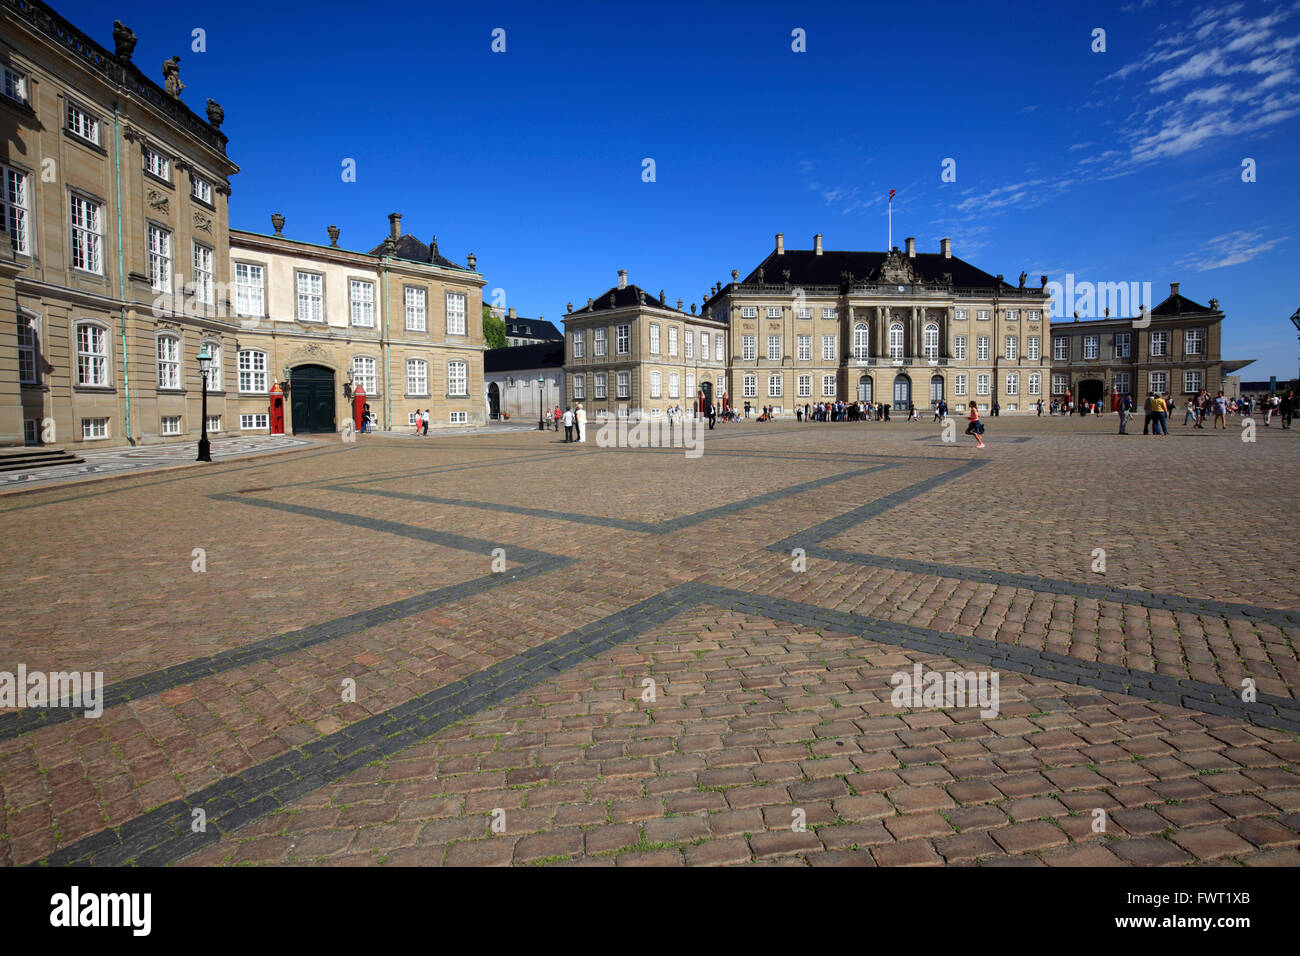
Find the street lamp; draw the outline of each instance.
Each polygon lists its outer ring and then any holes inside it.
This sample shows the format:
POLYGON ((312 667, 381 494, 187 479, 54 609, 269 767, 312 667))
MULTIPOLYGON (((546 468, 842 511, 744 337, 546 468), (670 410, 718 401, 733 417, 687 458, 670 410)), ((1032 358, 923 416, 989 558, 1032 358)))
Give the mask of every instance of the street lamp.
POLYGON ((1298 309, 1290 316, 1290 320, 1295 326, 1300 333, 1300 308, 1296 308, 1298 309))
POLYGON ((545 424, 543 416, 543 400, 545 380, 544 375, 539 375, 538 381, 539 389, 539 430, 545 431, 545 424))
POLYGON ((204 344, 197 356, 202 378, 202 428, 201 437, 198 444, 198 455, 196 460, 200 462, 211 462, 210 447, 207 431, 207 392, 208 370, 213 358, 204 344))

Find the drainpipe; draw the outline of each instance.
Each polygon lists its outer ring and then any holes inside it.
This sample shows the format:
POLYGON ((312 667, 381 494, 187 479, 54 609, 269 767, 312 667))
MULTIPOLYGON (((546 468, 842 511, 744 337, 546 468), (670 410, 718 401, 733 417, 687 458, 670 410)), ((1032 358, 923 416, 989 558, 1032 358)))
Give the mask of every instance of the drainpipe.
POLYGON ((385 429, 392 432, 391 392, 393 387, 391 369, 391 343, 389 335, 389 324, 390 278, 389 257, 385 254, 381 259, 384 271, 384 339, 385 373, 386 377, 384 393, 385 399, 385 429))
POLYGON ((125 436, 129 445, 134 446, 131 423, 131 405, 128 356, 125 323, 125 296, 122 209, 121 176, 120 160, 121 150, 120 143, 121 135, 119 106, 114 102, 115 150, 114 162, 115 168, 117 237, 117 250, 119 281, 119 312, 121 345, 125 399, 125 436))

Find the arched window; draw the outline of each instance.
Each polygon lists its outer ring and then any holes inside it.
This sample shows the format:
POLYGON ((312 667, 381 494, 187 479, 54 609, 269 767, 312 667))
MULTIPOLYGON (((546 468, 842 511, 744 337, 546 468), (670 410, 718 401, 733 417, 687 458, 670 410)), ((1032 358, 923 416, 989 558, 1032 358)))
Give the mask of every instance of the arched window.
POLYGON ((939 375, 934 375, 931 380, 931 399, 932 403, 936 403, 944 398, 944 381, 943 377, 939 375))
POLYGON ((854 328, 853 335, 853 350, 855 360, 866 360, 869 356, 869 344, 868 327, 866 323, 857 323, 854 328))
POLYGON ((100 324, 89 322, 79 322, 76 327, 77 355, 77 385, 88 387, 105 387, 109 386, 108 361, 109 355, 108 330, 100 324))
POLYGON ((901 360, 904 356, 903 352, 904 348, 904 328, 902 324, 897 322, 892 324, 889 329, 889 350, 891 360, 901 360))
POLYGON ((201 349, 205 349, 212 358, 204 374, 207 381, 206 387, 209 392, 222 392, 222 356, 220 344, 215 340, 203 340, 200 345, 201 349))
POLYGON ((923 345, 925 357, 929 360, 937 360, 939 349, 939 330, 937 324, 927 324, 924 328, 924 343, 923 345))
POLYGON ((873 401, 873 379, 868 375, 864 375, 859 379, 858 388, 858 400, 869 403, 873 401))

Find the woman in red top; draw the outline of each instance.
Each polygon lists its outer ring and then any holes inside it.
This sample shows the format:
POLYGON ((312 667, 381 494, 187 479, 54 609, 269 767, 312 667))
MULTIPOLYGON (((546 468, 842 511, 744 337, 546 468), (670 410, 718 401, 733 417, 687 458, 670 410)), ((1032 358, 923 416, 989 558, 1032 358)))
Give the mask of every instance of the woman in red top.
POLYGON ((973 400, 969 402, 969 422, 966 433, 973 435, 977 440, 977 448, 985 448, 982 438, 983 426, 977 408, 976 402, 973 400))

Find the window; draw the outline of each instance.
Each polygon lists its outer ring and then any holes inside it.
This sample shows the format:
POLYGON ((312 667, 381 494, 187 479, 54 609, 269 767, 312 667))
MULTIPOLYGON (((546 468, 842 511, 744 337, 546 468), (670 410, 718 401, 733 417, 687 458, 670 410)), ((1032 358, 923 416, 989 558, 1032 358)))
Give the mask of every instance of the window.
POLYGON ((193 246, 194 292, 196 299, 203 304, 210 306, 215 304, 215 283, 213 249, 194 241, 193 246))
POLYGON ((675 325, 668 328, 668 353, 669 357, 674 357, 678 356, 679 348, 678 344, 679 330, 675 325))
POLYGON ((742 358, 745 360, 756 360, 756 336, 752 335, 742 335, 742 358))
POLYGON ((108 333, 103 327, 86 323, 77 325, 78 372, 77 385, 89 387, 105 387, 109 385, 107 360, 108 356, 108 333))
POLYGON ((4 178, 0 182, 0 222, 5 225, 12 241, 14 252, 18 254, 29 255, 30 251, 28 223, 29 218, 27 178, 26 174, 6 166, 0 166, 4 178))
POLYGON ((990 338, 987 336, 977 336, 977 353, 976 357, 977 361, 988 361, 990 352, 990 338))
POLYGON ((1018 338, 1015 336, 1005 336, 1005 344, 1004 357, 1009 360, 1014 360, 1018 359, 1018 338))
POLYGON ((953 343, 954 358, 958 360, 965 360, 967 357, 967 336, 963 335, 954 336, 953 343))
POLYGON ((1183 374, 1183 392, 1186 394, 1195 394, 1201 392, 1203 385, 1203 372, 1200 370, 1185 370, 1183 374))
POLYGON ((1114 342, 1114 356, 1117 358, 1125 358, 1130 356, 1131 352, 1131 333, 1115 333, 1114 342))
POLYGON ((680 398, 680 377, 678 373, 674 372, 669 374, 669 399, 680 398))
POLYGON ((722 334, 715 335, 715 361, 720 362, 724 362, 724 343, 722 334))
POLYGON ((354 356, 351 363, 352 378, 355 386, 364 390, 366 396, 374 396, 377 392, 376 360, 372 357, 362 356, 354 356))
POLYGON ((977 374, 977 395, 982 396, 986 396, 990 394, 990 378, 988 374, 977 374))
POLYGON ((414 426, 416 423, 415 416, 415 412, 408 412, 408 426, 414 426))
POLYGON ((457 360, 448 363, 448 379, 447 392, 449 396, 468 397, 468 366, 466 362, 457 360))
POLYGON ((782 317, 782 308, 778 306, 769 306, 766 310, 766 316, 770 319, 778 319, 782 317))
MULTIPOLYGON (((869 358, 869 333, 868 326, 864 323, 857 323, 854 328, 853 335, 853 352, 855 360, 863 361, 869 358)), ((833 360, 834 355, 827 356, 823 349, 823 360, 833 360)), ((829 339, 833 342, 833 337, 823 337, 829 339)))
POLYGON ((255 350, 240 350, 237 354, 237 365, 239 381, 239 392, 244 393, 267 393, 266 353, 255 350))
POLYGON ((9 67, 3 67, 3 94, 13 100, 26 104, 28 100, 27 76, 9 67))
POLYGON ((606 356, 607 334, 607 328, 600 327, 593 330, 593 336, 594 354, 597 358, 606 356))
POLYGON ((797 358, 801 361, 811 361, 811 335, 797 335, 797 358))
POLYGON ((822 319, 835 319, 837 316, 837 311, 835 307, 824 307, 822 310, 822 319))
POLYGON ((650 373, 650 398, 657 399, 662 397, 662 373, 656 370, 650 373))
POLYGON ((1015 396, 1019 394, 1019 378, 1018 374, 1013 373, 1006 376, 1005 393, 1008 396, 1015 396))
POLYGON ((741 308, 741 314, 742 318, 755 318, 757 314, 757 308, 752 306, 745 306, 741 308))
POLYGON ((796 310, 798 319, 811 319, 811 310, 808 308, 800 308, 796 310))
POLYGON ((977 310, 977 321, 990 321, 990 310, 977 310))
POLYGON ((374 327, 374 283, 367 281, 355 279, 349 279, 350 322, 353 326, 370 328, 374 327))
POLYGON ((687 373, 685 381, 685 390, 688 397, 694 398, 696 389, 695 377, 693 373, 687 373))
POLYGON ((182 434, 182 421, 181 416, 162 416, 160 432, 164 436, 174 436, 182 434))
POLYGON ((744 398, 756 397, 756 376, 753 374, 744 374, 742 386, 744 398))
POLYGON ((213 187, 211 182, 205 178, 195 173, 191 172, 191 195, 192 197, 210 205, 212 202, 213 187))
POLYGON ((700 332, 700 360, 707 362, 710 358, 710 337, 708 332, 700 332))
POLYGON ((34 317, 19 312, 17 326, 19 382, 29 384, 39 384, 36 361, 37 355, 37 334, 34 317))
POLYGON ((956 309, 955 312, 954 321, 967 321, 967 309, 956 309))
POLYGON ((102 205, 76 194, 70 196, 71 210, 72 264, 74 268, 97 274, 102 274, 102 205))
POLYGON ((408 396, 428 396, 428 378, 426 361, 418 359, 407 359, 406 364, 406 391, 408 396))
POLYGON ((836 385, 836 377, 833 373, 822 376, 822 397, 831 397, 835 396, 837 392, 836 385))
POLYGON ((770 374, 768 382, 768 397, 778 397, 782 396, 783 377, 779 374, 770 374))
POLYGON ((75 103, 68 101, 66 111, 66 127, 69 132, 84 140, 96 145, 100 143, 100 124, 97 118, 75 103))
POLYGON ((1204 330, 1198 329, 1190 329, 1185 330, 1184 341, 1184 355, 1199 355, 1203 354, 1204 342, 1204 330))
POLYGON ((782 358, 781 335, 768 335, 767 342, 767 356, 768 360, 774 360, 778 361, 782 358))
POLYGON ((585 330, 575 330, 572 334, 572 352, 574 359, 580 359, 585 358, 585 330))
POLYGON ((268 428, 269 422, 269 418, 268 414, 258 413, 240 414, 240 426, 241 430, 251 430, 264 429, 268 428))
POLYGON ((1040 310, 1027 310, 1027 320, 1032 323, 1040 321, 1041 315, 1040 310))
POLYGON ((1005 316, 1006 320, 1011 321, 1019 321, 1019 310, 1011 309, 1006 309, 1005 316))
POLYGON ((468 422, 467 411, 451 411, 449 418, 449 424, 465 424, 468 422))
POLYGON ((630 326, 625 324, 617 326, 616 333, 616 353, 619 355, 625 355, 630 354, 630 326))
POLYGON ((607 374, 602 372, 594 374, 594 395, 596 399, 605 399, 607 396, 607 374))
POLYGON ((954 394, 957 396, 966 396, 967 392, 967 375, 963 373, 954 374, 954 394))
POLYGON ((1029 396, 1037 396, 1041 395, 1041 373, 1029 373, 1028 378, 1027 388, 1029 396))
POLYGON ((158 292, 166 292, 171 289, 172 275, 171 231, 149 223, 147 230, 148 254, 148 271, 152 289, 158 292))
POLYGON ((660 328, 658 323, 650 323, 649 328, 649 348, 650 354, 656 355, 660 354, 660 328))
POLYGON ((1166 372, 1161 371, 1150 373, 1150 386, 1151 390, 1162 395, 1167 392, 1168 381, 1166 372))
POLYGON ((445 296, 446 322, 446 335, 467 335, 467 325, 466 296, 462 293, 447 292, 445 296))
POLYGON ((243 262, 234 264, 236 295, 236 311, 238 315, 253 316, 261 316, 265 314, 264 277, 264 266, 243 262))
POLYGON ((206 387, 209 392, 222 392, 222 371, 221 350, 219 344, 209 340, 201 343, 201 348, 206 348, 212 358, 207 367, 202 373, 207 383, 206 387))
POLYGON ((797 380, 797 395, 800 397, 810 397, 812 389, 812 376, 807 374, 800 374, 797 380))
POLYGON ((84 418, 81 420, 82 430, 82 440, 90 440, 105 439, 109 437, 107 418, 84 418))
POLYGON ((1053 339, 1053 359, 1057 361, 1063 361, 1068 360, 1069 346, 1068 339, 1063 337, 1057 337, 1053 339))
POLYGON ((404 327, 406 331, 421 332, 427 332, 427 290, 422 288, 404 287, 404 327))
POLYGON ((576 400, 582 400, 586 398, 585 392, 586 376, 582 374, 578 374, 573 377, 573 398, 576 400))
POLYGON ((157 388, 175 390, 181 388, 180 377, 180 341, 177 337, 170 335, 160 335, 157 340, 157 388))
POLYGON ((1040 359, 1040 338, 1037 336, 1028 336, 1027 343, 1026 356, 1028 360, 1037 361, 1040 359))
POLYGON ((1151 333, 1151 350, 1150 354, 1153 356, 1167 356, 1169 353, 1169 331, 1156 331, 1151 333))
POLYGON ((616 378, 617 396, 619 398, 626 399, 630 397, 630 373, 627 371, 619 371, 616 378))
POLYGON ((1083 359, 1095 359, 1099 357, 1099 336, 1095 335, 1086 335, 1083 340, 1083 359))
POLYGON ((1052 383, 1052 394, 1063 396, 1067 389, 1067 376, 1063 374, 1053 374, 1051 379, 1052 383))
POLYGON ((1113 387, 1115 392, 1122 395, 1130 394, 1131 388, 1130 373, 1126 372, 1117 372, 1114 376, 1114 383, 1113 387))
POLYGON ((902 360, 904 347, 904 330, 901 323, 895 323, 890 326, 888 335, 889 353, 891 360, 902 360))
POLYGON ((692 331, 688 329, 684 335, 684 357, 687 359, 694 359, 694 335, 692 331))
POLYGON ((923 334, 923 351, 926 359, 933 361, 937 360, 939 356, 939 330, 937 324, 928 324, 924 327, 923 334))
POLYGON ((206 420, 207 430, 210 433, 220 433, 222 430, 222 415, 209 415, 206 420))
POLYGON ((144 162, 144 167, 147 172, 163 180, 170 182, 170 160, 163 154, 146 144, 143 148, 144 162))

